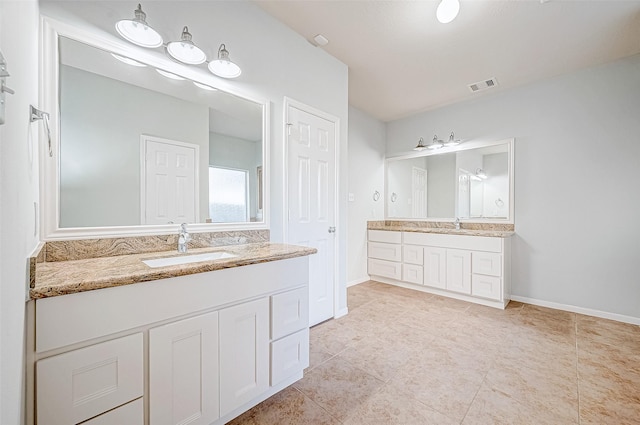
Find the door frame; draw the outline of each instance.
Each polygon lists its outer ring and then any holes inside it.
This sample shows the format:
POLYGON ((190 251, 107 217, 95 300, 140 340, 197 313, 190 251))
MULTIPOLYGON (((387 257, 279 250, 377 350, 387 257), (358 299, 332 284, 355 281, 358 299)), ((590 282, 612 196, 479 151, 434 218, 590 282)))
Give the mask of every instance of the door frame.
POLYGON ((288 143, 289 107, 293 107, 307 113, 314 115, 331 122, 335 125, 335 158, 334 175, 335 179, 334 184, 334 225, 336 229, 334 240, 334 261, 333 280, 334 286, 333 313, 333 317, 336 318, 346 314, 346 307, 344 313, 339 310, 339 270, 340 246, 339 242, 342 234, 342 229, 340 223, 339 209, 340 189, 339 181, 340 175, 340 119, 336 116, 330 114, 293 99, 285 96, 283 104, 283 206, 283 239, 285 243, 289 243, 289 199, 288 184, 289 180, 288 157, 289 152, 288 143))
POLYGON ((147 190, 146 185, 146 167, 147 141, 165 144, 169 144, 187 148, 194 149, 195 153, 194 164, 194 187, 195 193, 194 197, 195 219, 195 223, 200 222, 200 172, 199 168, 200 156, 200 145, 177 141, 145 134, 140 134, 140 215, 141 223, 144 223, 146 219, 146 194, 147 190))

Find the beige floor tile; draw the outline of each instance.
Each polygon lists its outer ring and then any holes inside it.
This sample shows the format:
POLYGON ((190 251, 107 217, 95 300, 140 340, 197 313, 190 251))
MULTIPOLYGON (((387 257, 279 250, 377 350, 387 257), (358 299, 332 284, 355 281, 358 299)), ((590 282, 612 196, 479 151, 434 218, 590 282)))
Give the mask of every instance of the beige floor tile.
POLYGON ((457 425, 459 422, 449 418, 414 399, 410 394, 398 391, 398 389, 390 386, 385 386, 378 392, 357 408, 344 423, 346 425, 457 425))
POLYGON ((353 410, 363 403, 382 387, 383 382, 369 374, 338 357, 334 357, 306 374, 303 379, 293 385, 321 407, 328 411, 331 415, 343 421, 351 414, 353 410))
POLYGON ((366 335, 362 332, 345 323, 342 323, 336 320, 331 320, 311 328, 310 333, 310 341, 318 349, 330 354, 337 354, 345 349, 350 345, 362 339, 366 335))
POLYGON ((341 423, 331 416, 327 412, 297 390, 292 387, 288 387, 250 410, 228 423, 230 425, 316 425, 337 425, 341 423))
POLYGON ((305 373, 313 369, 333 357, 334 355, 327 352, 317 347, 318 344, 310 340, 309 355, 309 368, 305 369, 305 373))
POLYGON ((589 340, 602 343, 626 348, 632 353, 636 353, 640 352, 640 326, 603 319, 589 316, 577 315, 577 333, 579 340, 589 340))
POLYGON ((566 425, 577 423, 577 417, 572 421, 564 417, 560 417, 556 416, 551 412, 545 409, 540 409, 520 402, 507 394, 491 388, 486 385, 482 385, 471 405, 462 423, 464 425, 566 425))
POLYGON ((387 382, 394 376, 399 368, 411 360, 412 348, 406 344, 398 343, 391 345, 377 338, 366 338, 342 351, 338 356, 355 366, 366 371, 382 381, 387 382))
POLYGON ((636 387, 635 390, 625 391, 621 391, 617 388, 608 388, 584 382, 580 382, 580 424, 621 425, 636 425, 640 424, 640 388, 636 387))

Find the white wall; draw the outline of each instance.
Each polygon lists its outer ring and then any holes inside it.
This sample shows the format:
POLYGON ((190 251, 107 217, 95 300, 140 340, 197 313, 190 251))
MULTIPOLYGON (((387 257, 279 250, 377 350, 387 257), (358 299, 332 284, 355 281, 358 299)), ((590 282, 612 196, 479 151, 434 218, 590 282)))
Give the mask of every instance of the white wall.
POLYGON ((0 424, 5 425, 19 425, 23 423, 25 302, 28 283, 26 259, 37 243, 34 203, 38 200, 37 192, 38 180, 37 143, 39 124, 29 124, 29 103, 38 106, 38 3, 34 0, 4 1, 0 2, 0 49, 8 62, 8 70, 11 76, 7 78, 7 86, 15 90, 15 95, 7 95, 6 123, 0 127, 0 424))
POLYGON ((200 211, 201 223, 208 214, 209 109, 204 105, 185 101, 174 97, 105 77, 72 67, 63 65, 60 70, 61 92, 61 136, 64 141, 61 147, 61 162, 60 227, 89 227, 140 224, 141 186, 140 136, 144 134, 181 142, 195 144, 200 147, 200 211))
MULTIPOLYGON (((218 79, 201 66, 202 79, 221 88, 227 87, 251 97, 270 100, 271 104, 271 144, 269 173, 270 181, 270 218, 271 240, 283 241, 284 216, 283 211, 284 189, 283 103, 286 96, 340 118, 339 144, 338 150, 341 161, 339 165, 338 245, 339 261, 338 268, 339 290, 338 311, 346 310, 346 269, 347 179, 343 177, 348 175, 347 155, 348 97, 348 69, 345 65, 310 43, 249 1, 199 2, 181 1, 177 2, 148 2, 143 5, 149 22, 158 29, 166 39, 175 38, 183 25, 188 24, 195 42, 200 44, 211 58, 215 54, 220 43, 225 43, 232 59, 242 67, 242 76, 235 80, 218 79)), ((82 27, 110 34, 115 38, 114 21, 131 16, 136 4, 118 1, 108 2, 72 2, 45 2, 41 4, 43 13, 82 27)), ((132 52, 139 48, 132 45, 132 52)))
POLYGON ((349 143, 348 154, 349 158, 348 191, 355 196, 353 201, 348 203, 348 245, 347 259, 348 269, 347 282, 352 283, 357 283, 368 280, 367 267, 366 224, 367 220, 382 220, 384 216, 384 162, 385 140, 385 124, 354 107, 349 107, 349 143), (377 202, 373 200, 373 195, 376 190, 381 194, 377 202))
POLYGON ((456 154, 445 154, 428 156, 427 161, 428 178, 427 183, 427 213, 428 217, 437 218, 448 218, 455 216, 455 201, 456 203, 455 189, 457 180, 456 161, 456 154))
POLYGON ((640 318, 640 283, 638 279, 637 264, 640 253, 640 191, 637 187, 640 159, 640 55, 529 85, 387 123, 387 152, 408 151, 420 136, 453 132, 465 139, 497 140, 515 137, 515 223, 516 235, 513 239, 513 294, 517 296, 640 318))

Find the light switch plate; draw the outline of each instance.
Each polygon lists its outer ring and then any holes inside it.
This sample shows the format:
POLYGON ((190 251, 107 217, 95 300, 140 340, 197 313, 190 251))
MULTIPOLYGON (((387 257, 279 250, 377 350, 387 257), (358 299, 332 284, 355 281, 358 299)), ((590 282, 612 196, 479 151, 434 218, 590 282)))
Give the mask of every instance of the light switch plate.
POLYGON ((355 200, 355 194, 353 193, 349 193, 348 196, 348 201, 350 202, 354 202, 355 200))

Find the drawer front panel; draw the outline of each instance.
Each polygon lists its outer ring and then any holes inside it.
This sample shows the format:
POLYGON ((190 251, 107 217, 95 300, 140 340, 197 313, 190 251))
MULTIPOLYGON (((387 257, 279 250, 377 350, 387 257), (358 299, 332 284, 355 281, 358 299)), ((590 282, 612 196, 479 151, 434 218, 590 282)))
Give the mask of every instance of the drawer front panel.
POLYGON ((374 275, 379 276, 386 277, 399 280, 401 279, 401 263, 387 261, 383 260, 375 259, 368 259, 368 271, 369 275, 374 275))
POLYGON ((368 230, 368 240, 374 242, 397 243, 402 243, 402 232, 387 231, 373 230, 368 230))
POLYGON ((423 247, 419 246, 411 245, 403 245, 403 259, 404 263, 410 264, 423 265, 423 247))
POLYGON ((424 274, 423 267, 419 265, 407 264, 403 264, 403 280, 406 282, 418 284, 423 284, 423 280, 424 274))
POLYGON ((141 398, 136 400, 118 408, 110 411, 88 421, 82 423, 82 425, 120 425, 124 424, 129 425, 144 425, 144 410, 143 399, 141 398))
POLYGON ((298 289, 271 296, 271 339, 277 339, 302 329, 308 327, 308 317, 309 297, 307 287, 303 287, 298 289))
POLYGON ((305 329, 271 343, 271 378, 270 383, 272 386, 297 373, 301 372, 309 366, 309 330, 305 329))
POLYGON ((500 254, 483 252, 472 252, 472 272, 476 274, 480 274, 500 277, 502 274, 502 263, 500 254))
POLYGON ((391 261, 401 261, 402 257, 401 256, 402 250, 400 244, 395 244, 375 242, 368 242, 368 257, 373 258, 391 261))
POLYGON ((473 274, 472 279, 472 295, 493 300, 502 300, 502 287, 501 283, 502 279, 499 277, 473 274))
POLYGON ((38 361, 36 365, 37 377, 37 409, 38 423, 52 425, 75 424, 86 420, 142 396, 143 392, 143 341, 142 332, 133 335, 83 348, 38 361))
POLYGON ((502 252, 502 245, 503 239, 496 237, 487 237, 463 235, 438 234, 432 233, 404 232, 403 240, 405 244, 422 245, 447 248, 480 251, 495 252, 499 253, 502 252))

